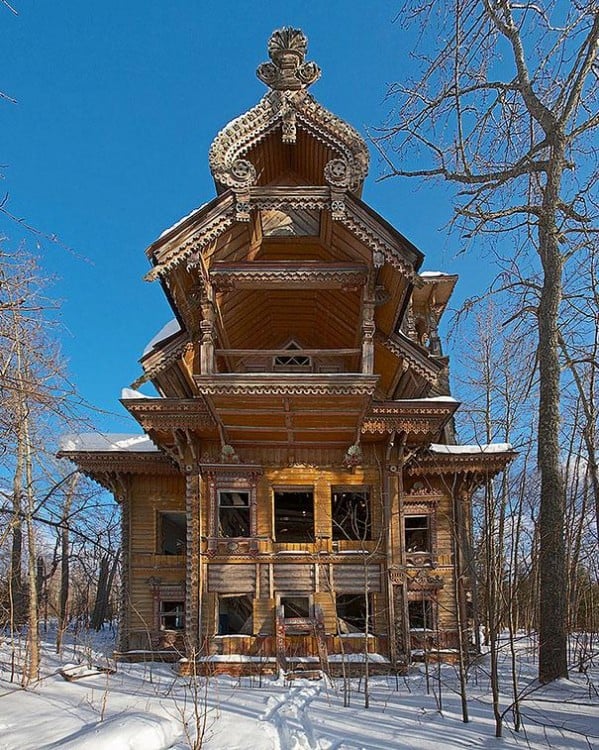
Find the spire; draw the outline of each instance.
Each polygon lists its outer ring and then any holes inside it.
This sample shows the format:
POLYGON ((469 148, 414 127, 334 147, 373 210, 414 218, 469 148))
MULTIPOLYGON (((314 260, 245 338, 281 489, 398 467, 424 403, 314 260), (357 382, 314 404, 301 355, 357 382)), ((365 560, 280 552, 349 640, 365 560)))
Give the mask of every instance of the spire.
POLYGON ((301 30, 287 27, 273 31, 268 43, 268 53, 272 62, 265 62, 258 67, 256 73, 259 79, 273 90, 286 91, 294 91, 307 88, 320 78, 321 71, 317 63, 305 61, 307 49, 307 38, 301 30))
POLYGON ((310 142, 319 144, 308 157, 305 148, 298 149, 295 172, 306 177, 306 183, 315 186, 330 185, 335 197, 331 199, 335 219, 342 210, 342 195, 348 191, 359 195, 368 170, 369 157, 367 146, 358 132, 319 104, 306 89, 320 77, 321 70, 313 61, 306 62, 307 38, 301 30, 286 27, 273 32, 267 45, 271 61, 260 64, 256 76, 270 88, 257 105, 244 114, 234 119, 218 133, 210 148, 209 164, 219 192, 229 188, 236 193, 236 219, 249 221, 250 191, 261 179, 263 184, 268 184, 280 176, 274 172, 284 169, 292 152, 284 149, 279 155, 264 143, 278 140, 286 146, 293 147, 298 143, 298 132, 302 131, 310 142))

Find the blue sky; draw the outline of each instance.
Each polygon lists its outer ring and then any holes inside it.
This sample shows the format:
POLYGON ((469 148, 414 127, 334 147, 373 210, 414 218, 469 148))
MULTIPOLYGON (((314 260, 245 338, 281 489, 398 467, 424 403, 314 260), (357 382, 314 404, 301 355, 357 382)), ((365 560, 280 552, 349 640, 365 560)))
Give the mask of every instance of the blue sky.
MULTIPOLYGON (((267 59, 266 44, 271 31, 286 24, 303 28, 309 39, 309 58, 321 65, 323 78, 310 89, 319 101, 364 133, 384 122, 391 106, 384 101, 387 84, 409 73, 411 41, 394 21, 396 2, 283 2, 221 3, 142 0, 54 3, 14 0, 17 17, 0 4, 0 90, 17 99, 17 104, 0 101, 0 190, 10 195, 8 210, 47 233, 55 233, 72 252, 46 241, 37 249, 47 270, 58 278, 52 291, 62 300, 63 346, 72 378, 87 401, 115 413, 96 418, 100 429, 118 431, 135 430, 118 403, 119 392, 140 374, 138 359, 146 343, 172 315, 158 285, 141 280, 149 267, 143 250, 162 230, 215 194, 206 159, 212 138, 228 121, 255 104, 266 91, 255 75, 256 66, 267 59)), ((447 240, 443 228, 450 216, 450 195, 446 190, 418 182, 376 181, 383 169, 374 153, 363 197, 427 255, 423 268, 461 274, 455 302, 483 289, 489 272, 475 255, 456 256, 458 244, 447 240)), ((13 247, 25 235, 19 227, 0 216, 0 230, 13 247)), ((28 236, 29 248, 36 250, 35 238, 28 236)))

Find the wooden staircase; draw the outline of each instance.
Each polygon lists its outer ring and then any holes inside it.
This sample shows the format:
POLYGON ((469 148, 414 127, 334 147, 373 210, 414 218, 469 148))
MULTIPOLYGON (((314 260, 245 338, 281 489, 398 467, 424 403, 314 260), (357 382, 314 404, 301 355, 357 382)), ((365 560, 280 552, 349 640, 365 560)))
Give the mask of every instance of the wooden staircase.
POLYGON ((289 680, 300 678, 307 679, 321 679, 325 674, 329 676, 328 652, 324 624, 324 617, 322 609, 319 605, 315 605, 313 617, 305 618, 285 618, 282 605, 278 605, 276 612, 276 655, 278 668, 285 676, 289 680), (292 667, 293 657, 287 654, 287 636, 307 633, 315 639, 318 657, 318 667, 314 669, 308 669, 301 663, 296 663, 292 667))

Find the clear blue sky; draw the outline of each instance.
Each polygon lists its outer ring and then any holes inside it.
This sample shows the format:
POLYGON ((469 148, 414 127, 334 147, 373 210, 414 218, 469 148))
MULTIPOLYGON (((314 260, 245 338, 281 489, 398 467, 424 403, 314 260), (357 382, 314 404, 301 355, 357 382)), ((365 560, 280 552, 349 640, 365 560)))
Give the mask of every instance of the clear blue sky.
MULTIPOLYGON (((56 234, 74 253, 44 241, 39 251, 47 269, 58 277, 53 292, 63 300, 64 349, 72 378, 86 400, 116 413, 96 420, 101 430, 135 431, 118 402, 120 391, 140 374, 138 359, 146 343, 172 316, 158 285, 141 280, 149 267, 143 250, 164 229, 215 194, 206 159, 212 138, 228 121, 255 104, 267 90, 254 75, 257 65, 267 59, 266 44, 271 31, 286 24, 302 28, 309 37, 309 57, 322 67, 322 79, 310 89, 318 101, 365 133, 385 120, 390 106, 384 101, 387 84, 404 76, 411 66, 408 53, 411 43, 394 19, 398 4, 376 0, 368 3, 340 2, 211 2, 134 0, 94 3, 69 0, 57 3, 14 0, 17 17, 0 4, 0 90, 18 99, 17 105, 0 101, 0 161, 3 178, 0 189, 10 194, 9 210, 45 232, 56 234)), ((461 274, 456 301, 482 289, 489 277, 479 258, 466 255, 455 258, 457 246, 448 243, 442 228, 450 216, 450 194, 424 183, 375 180, 383 170, 374 153, 364 198, 426 254, 424 268, 461 274)), ((0 216, 0 231, 15 245, 23 235, 21 229, 0 216)))

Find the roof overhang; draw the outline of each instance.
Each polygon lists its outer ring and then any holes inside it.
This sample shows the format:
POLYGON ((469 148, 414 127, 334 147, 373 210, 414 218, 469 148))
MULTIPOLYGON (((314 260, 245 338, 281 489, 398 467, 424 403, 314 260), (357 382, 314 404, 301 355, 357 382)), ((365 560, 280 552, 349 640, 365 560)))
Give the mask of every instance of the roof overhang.
POLYGON ((405 436, 406 442, 411 445, 426 444, 438 438, 444 428, 460 405, 460 403, 449 397, 441 398, 399 400, 383 402, 374 404, 366 415, 361 430, 364 441, 374 440, 378 437, 395 433, 405 436))
POLYGON ((460 475, 463 480, 467 480, 471 485, 478 486, 505 469, 508 464, 517 456, 517 452, 510 446, 502 444, 498 445, 491 444, 483 446, 439 446, 440 450, 428 448, 417 455, 407 468, 408 474, 415 476, 446 475, 460 475))
POLYGON ((209 404, 212 412, 219 421, 228 443, 233 445, 262 444, 285 446, 308 446, 323 445, 346 448, 356 442, 364 415, 369 410, 378 377, 352 374, 256 373, 252 374, 223 374, 195 377, 199 391, 209 404))

